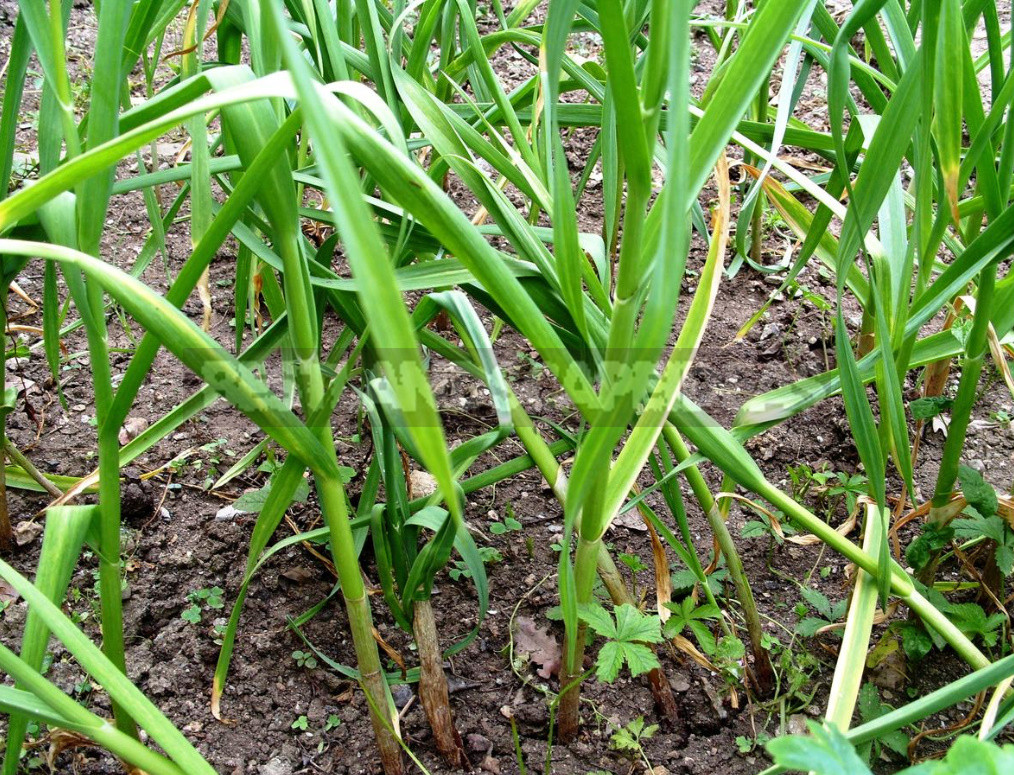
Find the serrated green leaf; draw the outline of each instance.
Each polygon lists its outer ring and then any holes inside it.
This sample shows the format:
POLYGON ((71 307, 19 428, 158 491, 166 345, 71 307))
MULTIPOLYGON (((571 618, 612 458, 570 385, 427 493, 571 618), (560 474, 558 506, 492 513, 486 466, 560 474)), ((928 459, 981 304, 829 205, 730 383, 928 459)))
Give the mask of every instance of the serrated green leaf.
POLYGON ((979 472, 969 466, 961 465, 958 470, 958 476, 964 496, 970 505, 983 517, 988 518, 996 514, 998 507, 997 497, 994 489, 982 476, 979 472))
POLYGON ((622 645, 622 653, 632 676, 642 675, 659 666, 659 662, 657 657, 651 649, 641 643, 636 643, 624 642, 622 645))
POLYGON ((701 621, 693 620, 689 622, 689 626, 702 650, 706 654, 710 655, 715 653, 717 646, 716 638, 709 628, 701 621))
POLYGON ((615 640, 617 636, 617 628, 612 618, 609 614, 602 606, 595 603, 579 605, 579 617, 584 621, 599 635, 611 640, 615 640))
POLYGON ((926 524, 923 528, 923 532, 907 547, 905 556, 908 563, 917 571, 922 570, 936 554, 950 542, 954 535, 954 529, 949 526, 939 529, 930 524, 926 524))
MULTIPOLYGON (((232 503, 233 507, 238 511, 253 514, 259 514, 264 507, 271 492, 272 483, 270 479, 264 486, 258 490, 247 492, 243 494, 232 503)), ((290 502, 306 503, 310 490, 308 481, 303 477, 297 485, 290 502)))
POLYGON ((659 616, 643 614, 630 604, 623 604, 615 608, 616 620, 616 639, 625 642, 661 643, 662 639, 659 616))
POLYGON ((596 661, 596 675, 599 680, 608 683, 614 681, 618 675, 624 661, 623 644, 613 641, 607 641, 599 651, 596 661))
POLYGON ((742 659, 745 655, 745 645, 738 637, 728 635, 721 638, 718 643, 716 650, 716 657, 723 660, 732 662, 742 659))
POLYGON ((905 623, 900 629, 902 640, 902 645, 908 660, 913 661, 919 661, 929 653, 933 646, 933 640, 921 625, 912 623, 905 623))
POLYGON ((861 719, 865 722, 873 720, 877 718, 882 714, 880 697, 878 688, 872 683, 868 681, 861 688, 858 697, 857 705, 859 710, 861 719))
POLYGON ((691 615, 693 619, 717 619, 721 618, 721 612, 717 605, 712 603, 707 603, 694 609, 691 615))
POLYGON ((824 594, 815 588, 809 587, 801 587, 800 592, 803 598, 819 613, 826 619, 832 619, 832 607, 830 602, 824 594))
POLYGON ((831 623, 827 620, 815 617, 806 617, 799 622, 794 629, 796 633, 804 637, 814 637, 820 629, 831 623))
POLYGON ((812 721, 808 723, 812 736, 808 737, 794 735, 776 738, 767 743, 766 747, 776 764, 788 769, 806 772, 814 772, 820 775, 867 775, 871 771, 859 758, 846 738, 835 727, 824 727, 812 721))
POLYGON ((1005 576, 1010 576, 1014 571, 1014 546, 1004 542, 1004 544, 998 544, 995 551, 995 558, 997 566, 1001 573, 1005 576))
POLYGON ((909 407, 913 419, 925 421, 937 416, 950 408, 953 404, 953 400, 942 396, 933 396, 916 399, 910 402, 909 407))

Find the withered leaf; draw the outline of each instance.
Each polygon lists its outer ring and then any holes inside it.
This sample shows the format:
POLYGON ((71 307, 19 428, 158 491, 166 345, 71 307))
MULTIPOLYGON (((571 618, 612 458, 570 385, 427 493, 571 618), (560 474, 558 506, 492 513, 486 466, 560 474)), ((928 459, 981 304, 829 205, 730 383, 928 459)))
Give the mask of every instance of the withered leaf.
POLYGON ((305 567, 299 566, 282 571, 281 577, 295 584, 302 584, 315 578, 315 573, 310 569, 305 567))
POLYGON ((528 617, 517 617, 516 622, 516 649, 518 653, 528 655, 530 660, 540 666, 536 673, 541 677, 547 679, 560 670, 562 654, 560 646, 555 637, 546 630, 537 628, 534 620, 528 617))
POLYGON ((19 599, 20 596, 6 580, 0 578, 0 610, 2 610, 12 603, 19 599))

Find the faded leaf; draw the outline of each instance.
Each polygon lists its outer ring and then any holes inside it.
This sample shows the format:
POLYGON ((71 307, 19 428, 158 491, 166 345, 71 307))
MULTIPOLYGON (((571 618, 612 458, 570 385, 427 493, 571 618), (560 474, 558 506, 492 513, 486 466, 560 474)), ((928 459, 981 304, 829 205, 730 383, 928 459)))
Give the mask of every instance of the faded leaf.
POLYGON ((896 691, 904 687, 907 681, 905 653, 898 638, 892 633, 888 633, 881 639, 868 656, 866 663, 871 681, 879 687, 896 691))
POLYGON ((20 596, 6 580, 0 578, 0 610, 4 609, 10 604, 18 600, 20 596))
POLYGON ((651 541, 656 585, 656 604, 660 621, 664 626, 671 613, 668 607, 672 600, 672 581, 669 569, 669 563, 664 546, 651 523, 642 515, 644 523, 648 529, 651 541))
POLYGON ((555 637, 546 630, 538 628, 532 618, 519 616, 516 620, 516 650, 522 654, 527 654, 530 660, 540 666, 537 672, 540 677, 547 679, 559 671, 562 657, 561 648, 555 637))
POLYGON ((288 569, 280 573, 281 577, 296 584, 302 584, 313 579, 316 575, 311 569, 301 566, 288 569))
POLYGON ((86 737, 74 731, 56 727, 52 727, 49 732, 50 745, 47 755, 47 764, 51 770, 55 771, 57 757, 64 751, 82 747, 91 747, 96 744, 86 737))

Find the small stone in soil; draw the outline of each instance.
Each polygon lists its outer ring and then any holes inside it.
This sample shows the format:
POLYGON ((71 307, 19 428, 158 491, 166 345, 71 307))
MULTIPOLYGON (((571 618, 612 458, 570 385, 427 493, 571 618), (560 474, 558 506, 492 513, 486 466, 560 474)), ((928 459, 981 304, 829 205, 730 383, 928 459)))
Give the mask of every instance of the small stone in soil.
POLYGON ((406 684, 395 684, 391 686, 391 694, 396 706, 399 710, 404 708, 413 697, 413 690, 406 684))
POLYGON ((806 734, 807 730, 806 717, 801 714, 794 714, 789 717, 788 721, 787 730, 789 734, 798 735, 806 734))
POLYGON ((33 542, 42 534, 44 527, 42 524, 32 521, 22 521, 15 526, 14 531, 15 541, 18 546, 24 546, 33 542))
POLYGON ((275 757, 266 764, 261 766, 259 770, 260 775, 292 775, 292 765, 285 761, 280 757, 275 757))
POLYGON ((679 693, 686 693, 690 688, 690 684, 684 676, 676 676, 671 678, 670 679, 670 683, 673 690, 679 693))
POLYGON ((468 750, 474 753, 481 753, 488 752, 492 746, 490 740, 483 735, 476 733, 470 733, 465 736, 465 743, 468 750))
POLYGON ((244 513, 238 510, 230 504, 223 507, 216 512, 215 516, 215 520, 220 521, 230 521, 234 519, 238 516, 244 513))

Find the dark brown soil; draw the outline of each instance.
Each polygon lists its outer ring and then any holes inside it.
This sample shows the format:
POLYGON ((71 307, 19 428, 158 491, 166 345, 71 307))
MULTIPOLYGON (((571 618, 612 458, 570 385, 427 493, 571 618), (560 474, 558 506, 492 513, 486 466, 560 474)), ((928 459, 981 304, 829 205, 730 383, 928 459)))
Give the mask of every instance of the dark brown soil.
MULTIPOLYGON (((212 719, 208 701, 217 651, 215 625, 229 610, 244 571, 252 518, 215 516, 232 498, 264 482, 253 469, 217 493, 206 486, 263 438, 246 420, 219 401, 132 464, 125 511, 126 629, 130 677, 191 739, 219 772, 228 774, 377 773, 365 698, 352 683, 330 667, 301 668, 291 654, 308 648, 288 623, 330 594, 335 579, 318 559, 300 546, 280 552, 265 565, 250 588, 223 708, 227 724, 212 719), (181 619, 190 592, 218 586, 225 590, 226 609, 205 612, 199 625, 181 619), (166 462, 186 453, 183 464, 164 470, 166 462), (307 730, 292 728, 305 715, 307 730)), ((585 727, 577 742, 548 746, 549 710, 540 686, 557 691, 556 679, 540 680, 531 665, 509 662, 512 618, 528 615, 562 639, 562 628, 544 615, 556 603, 554 542, 561 532, 561 509, 537 474, 528 472, 469 498, 467 517, 483 544, 496 548, 504 559, 489 566, 491 609, 475 642, 450 661, 455 714, 473 762, 491 772, 520 773, 508 716, 514 717, 526 768, 561 773, 643 771, 643 764, 610 748, 612 729, 643 716, 648 724, 658 723, 647 684, 622 676, 615 684, 586 683, 585 727), (511 510, 524 527, 518 534, 490 535, 487 525, 511 510)), ((656 773, 754 773, 768 762, 760 748, 741 754, 736 740, 751 741, 759 734, 778 735, 823 712, 838 642, 833 635, 796 638, 798 584, 808 580, 835 602, 849 595, 844 560, 816 546, 779 546, 764 536, 739 541, 769 633, 788 648, 779 671, 783 692, 774 703, 752 702, 740 685, 733 696, 724 680, 669 649, 659 654, 678 701, 682 721, 644 741, 644 754, 656 773)), ((746 267, 722 286, 721 296, 685 391, 727 427, 746 398, 834 366, 829 316, 804 298, 780 298, 745 340, 734 341, 736 332, 778 285, 746 267)), ((12 382, 23 378, 26 389, 7 424, 13 441, 45 472, 84 475, 96 465, 90 373, 86 355, 75 356, 60 377, 68 408, 61 407, 37 342, 30 338, 31 355, 10 366, 12 382)), ((858 462, 840 402, 832 399, 748 444, 769 478, 790 489, 789 466, 854 472, 858 462)), ((546 372, 528 366, 529 349, 509 330, 497 343, 500 364, 516 374, 515 388, 531 414, 571 426, 567 402, 546 372)), ((149 229, 140 195, 118 196, 111 210, 103 257, 124 268, 132 265, 149 229)), ((162 352, 139 399, 134 415, 154 422, 194 391, 200 383, 162 352)), ((1014 437, 1009 427, 979 425, 970 438, 967 455, 994 485, 1007 490, 1014 474, 1014 437)), ((467 579, 454 580, 442 575, 433 602, 445 647, 465 636, 476 623, 475 593, 467 579)), ((474 434, 491 415, 480 394, 467 395, 467 381, 458 379, 439 394, 451 442, 474 434)), ((354 661, 342 606, 331 601, 301 632, 323 655, 342 665, 354 661)), ((961 663, 937 651, 882 698, 898 705, 963 673, 961 663)), ((356 405, 347 399, 334 416, 340 462, 358 471, 349 491, 355 502, 369 449, 355 441, 360 430, 356 405)), ((108 713, 107 701, 55 641, 49 678, 100 713, 108 713)), ((213 336, 230 343, 232 246, 225 247, 212 266, 213 336)), ((85 556, 65 609, 97 640, 94 558, 85 556)), ((407 743, 431 773, 445 772, 434 754, 423 713, 413 700, 401 720, 407 743)), ((156 259, 143 278, 161 291, 188 249, 185 224, 170 234, 168 266, 156 259)), ((59 772, 119 772, 116 762, 95 749, 61 755, 59 772)), ((651 549, 645 532, 619 526, 608 536, 618 552, 637 554, 650 566, 651 549)), ((992 381, 974 414, 985 423, 997 409, 1013 413, 1003 384, 992 381)), ((934 433, 924 439, 917 484, 931 488, 942 439, 934 433)), ((593 183, 578 210, 582 229, 595 232, 601 226, 601 192, 593 183)), ((290 511, 292 527, 282 524, 276 539, 320 524, 313 498, 290 511)), ((34 520, 47 501, 38 496, 11 490, 12 521, 34 520)), ((412 665, 411 642, 377 606, 378 631, 412 665)), ((15 647, 26 610, 17 602, 2 613, 0 638, 15 647)), ((73 52, 87 60, 92 28, 87 11, 75 9, 73 52)), ((709 557, 712 545, 706 521, 688 496, 692 531, 702 557, 709 557)), ((524 452, 510 440, 476 463, 473 473, 524 452)), ((508 81, 527 76, 529 64, 504 53, 495 63, 508 81)), ((29 295, 42 298, 42 267, 33 263, 19 282, 29 295)), ((31 574, 38 557, 38 541, 19 549, 13 564, 31 574)), ((129 349, 140 331, 121 327, 114 315, 110 328, 115 346, 129 349)), ((590 131, 574 135, 567 151, 579 163, 595 138, 590 131)), ((0 1, 0 59, 5 53, 12 4, 0 1)), ((808 271, 800 283, 819 296, 832 298, 825 281, 808 271)), ((766 256, 773 264, 784 253, 786 239, 773 233, 766 256)), ((737 537, 751 515, 734 506, 729 524, 737 537)), ((87 353, 83 336, 76 332, 65 341, 70 353, 87 353)), ((40 314, 14 299, 25 324, 38 325, 40 314)), ((654 589, 650 571, 632 578, 639 589, 654 589)), ((708 71, 710 47, 701 39, 699 68, 708 71)), ((130 353, 114 354, 114 372, 126 369, 130 353)), ((814 85, 807 93, 807 109, 819 114, 814 85)), ((35 132, 28 117, 22 138, 29 148, 35 132)), ((708 467, 708 481, 717 493, 721 477, 708 467)), ((968 709, 960 707, 937 721, 960 719, 968 709)), ((194 298, 185 311, 199 319, 201 306, 194 298)), ((841 505, 830 516, 836 525, 846 516, 841 505)), ((458 203, 471 213, 476 204, 463 195, 458 203)), ((724 594, 735 617, 738 608, 729 589, 724 594)), ((653 498, 651 504, 665 516, 665 502, 653 498)))

